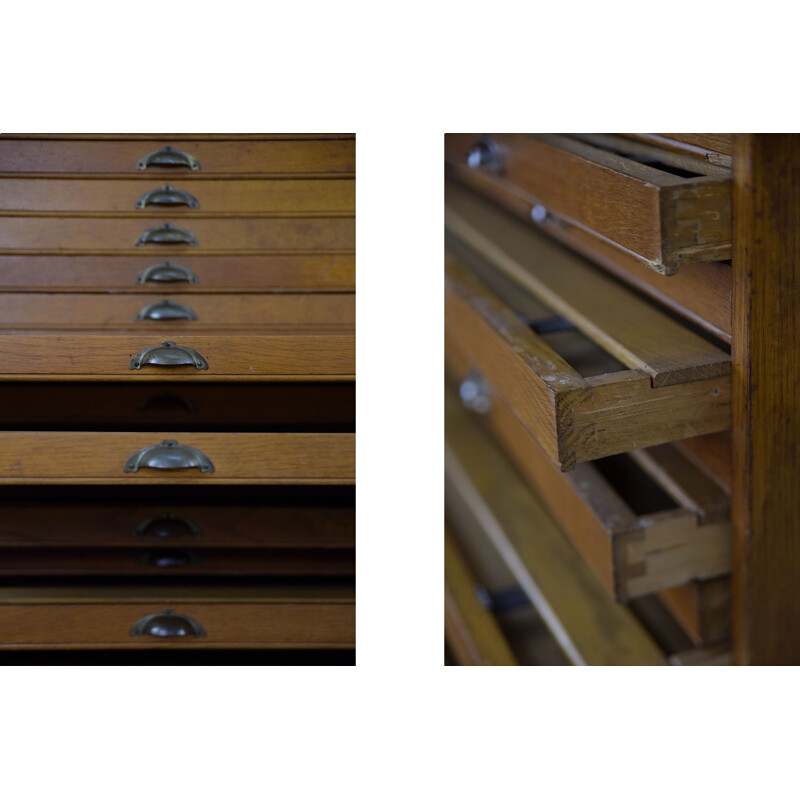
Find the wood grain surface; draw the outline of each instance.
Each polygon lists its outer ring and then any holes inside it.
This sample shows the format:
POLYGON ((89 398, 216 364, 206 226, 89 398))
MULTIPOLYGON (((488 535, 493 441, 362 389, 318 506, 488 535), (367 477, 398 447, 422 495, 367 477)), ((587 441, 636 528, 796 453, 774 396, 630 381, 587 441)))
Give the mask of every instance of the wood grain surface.
POLYGON ((180 258, 167 254, 163 257, 147 252, 130 255, 93 255, 89 254, 12 256, 0 254, 0 291, 45 291, 74 292, 99 290, 162 294, 166 289, 172 294, 243 291, 352 291, 355 287, 355 257, 351 254, 322 255, 294 254, 273 255, 267 254, 210 255, 197 252, 198 248, 192 248, 192 253, 182 252, 180 258), (195 273, 199 282, 155 282, 137 283, 141 272, 168 260, 174 264, 187 267, 195 273))
POLYGON ((353 483, 355 478, 355 436, 351 434, 274 434, 166 432, 142 433, 8 431, 0 433, 0 483, 177 483, 206 483, 225 482, 252 483, 353 483), (125 473, 123 468, 127 460, 139 450, 172 439, 200 450, 214 463, 215 472, 202 473, 198 468, 173 470, 144 468, 135 473, 125 473))
POLYGON ((731 631, 731 582, 728 576, 709 580, 698 580, 660 592, 659 597, 692 640, 697 647, 730 641, 731 631))
POLYGON ((735 664, 790 665, 800 664, 800 593, 796 590, 800 569, 800 515, 798 511, 798 488, 800 481, 800 427, 796 422, 800 401, 800 350, 797 345, 800 332, 800 138, 797 134, 742 134, 736 138, 734 205, 735 211, 734 252, 733 347, 733 522, 734 526, 733 581, 734 626, 732 644, 735 664))
POLYGON ((15 139, 0 135, 0 173, 80 173, 140 175, 144 178, 167 175, 180 176, 196 174, 186 167, 150 167, 145 170, 137 170, 137 163, 145 156, 166 146, 189 154, 199 161, 201 174, 312 174, 317 173, 350 174, 355 171, 355 140, 261 141, 238 140, 234 141, 185 140, 173 137, 151 141, 102 140, 92 141, 47 139, 15 139))

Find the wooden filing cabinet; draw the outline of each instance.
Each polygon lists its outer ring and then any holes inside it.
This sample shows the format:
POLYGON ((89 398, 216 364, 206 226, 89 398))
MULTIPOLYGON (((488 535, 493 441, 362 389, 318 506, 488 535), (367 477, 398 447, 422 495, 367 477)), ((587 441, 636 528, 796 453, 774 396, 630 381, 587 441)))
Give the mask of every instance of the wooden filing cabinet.
MULTIPOLYGON (((799 614, 791 589, 799 570, 797 500, 789 481, 798 477, 796 361, 792 349, 798 292, 796 169, 800 163, 800 136, 744 134, 453 134, 445 137, 446 224, 447 519, 450 530, 446 554, 456 552, 446 581, 481 587, 480 560, 463 549, 464 538, 478 529, 508 564, 514 582, 535 606, 567 661, 578 664, 645 664, 800 663, 800 641, 786 625, 799 614)), ((519 650, 502 650, 486 617, 493 609, 490 595, 479 612, 469 598, 460 617, 448 582, 450 660, 454 663, 498 663, 519 663, 519 650)))
POLYGON ((0 444, 0 649, 218 648, 354 650, 355 314, 355 137, 347 134, 85 134, 0 135, 0 444))

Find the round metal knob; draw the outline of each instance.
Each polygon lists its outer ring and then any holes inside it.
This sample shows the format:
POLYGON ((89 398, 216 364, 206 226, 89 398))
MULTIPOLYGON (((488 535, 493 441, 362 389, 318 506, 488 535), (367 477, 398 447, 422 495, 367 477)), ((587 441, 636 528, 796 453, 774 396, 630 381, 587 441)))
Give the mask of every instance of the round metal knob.
POLYGON ((501 172, 503 168, 503 163, 499 148, 493 140, 485 136, 477 142, 470 150, 467 156, 467 165, 472 169, 486 169, 497 172, 501 172))
POLYGON ((480 373, 473 371, 465 377, 459 388, 459 392, 463 405, 468 409, 476 413, 485 414, 489 412, 491 407, 490 387, 486 381, 480 373))
POLYGON ((532 221, 538 224, 541 224, 545 222, 548 216, 548 213, 546 209, 543 205, 537 204, 532 207, 530 214, 532 221))

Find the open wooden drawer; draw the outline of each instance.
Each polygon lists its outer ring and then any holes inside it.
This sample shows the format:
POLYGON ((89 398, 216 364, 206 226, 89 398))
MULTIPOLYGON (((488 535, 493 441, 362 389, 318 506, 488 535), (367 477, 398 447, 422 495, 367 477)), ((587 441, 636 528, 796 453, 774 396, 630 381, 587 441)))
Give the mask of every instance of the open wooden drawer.
POLYGON ((146 331, 140 326, 129 332, 97 332, 9 330, 0 334, 0 380, 16 379, 75 380, 171 381, 204 380, 335 379, 352 378, 355 370, 355 334, 353 325, 293 325, 262 327, 254 334, 222 330, 213 334, 178 333, 155 321, 146 331))
POLYGON ((352 484, 355 480, 355 435, 348 433, 234 433, 154 432, 150 433, 8 431, 0 433, 0 483, 52 483, 139 484, 143 483, 352 484))
POLYGON ((446 339, 464 352, 508 402, 551 459, 566 470, 576 464, 630 450, 730 428, 730 356, 697 335, 587 263, 467 191, 449 187, 447 198, 446 219, 449 253, 446 259, 446 339))
POLYGON ((622 137, 599 134, 490 134, 450 134, 446 136, 446 157, 450 173, 547 229, 575 229, 578 236, 590 236, 602 245, 609 244, 636 259, 640 264, 667 275, 675 273, 681 264, 731 258, 731 174, 728 168, 622 137))
POLYGON ((721 575, 730 571, 731 543, 728 495, 670 444, 577 465, 572 472, 560 472, 510 407, 504 396, 475 370, 468 357, 449 341, 446 356, 448 374, 460 384, 462 397, 479 414, 536 491, 608 591, 618 600, 626 600, 687 582, 692 579, 721 575))
POLYGON ((105 585, 59 584, 0 586, 0 649, 33 647, 112 648, 165 648, 176 647, 353 648, 355 640, 355 597, 353 584, 266 584, 155 585, 105 585))

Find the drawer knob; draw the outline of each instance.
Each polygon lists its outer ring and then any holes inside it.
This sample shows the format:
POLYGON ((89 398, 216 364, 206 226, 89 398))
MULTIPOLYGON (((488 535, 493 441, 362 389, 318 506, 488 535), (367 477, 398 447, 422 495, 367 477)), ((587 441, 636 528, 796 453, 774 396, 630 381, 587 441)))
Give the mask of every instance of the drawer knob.
POLYGON ((491 408, 490 386, 484 378, 478 371, 472 371, 465 378, 460 385, 459 390, 459 394, 463 404, 467 409, 476 413, 485 414, 489 412, 491 408))
POLYGON ((136 246, 143 246, 147 244, 164 244, 171 245, 182 244, 196 247, 199 243, 196 237, 187 230, 174 226, 169 223, 166 223, 159 227, 149 229, 140 235, 136 242, 136 246))
POLYGON ((504 167, 500 149, 496 143, 489 137, 482 137, 477 143, 472 146, 467 156, 467 165, 472 169, 485 169, 496 172, 502 172, 504 167))
POLYGON ((177 568, 193 565, 197 560, 190 551, 180 549, 168 548, 157 548, 152 550, 148 550, 139 560, 139 565, 166 569, 177 568))
POLYGON ((169 260, 159 264, 148 267, 139 274, 135 282, 141 284, 151 281, 154 282, 181 282, 198 283, 200 278, 190 269, 184 266, 172 264, 169 260))
POLYGON ((202 535, 201 529, 192 521, 174 516, 170 512, 162 516, 148 519, 138 525, 134 531, 134 536, 146 538, 165 539, 196 538, 202 535))
POLYGON ((532 207, 530 214, 532 221, 538 224, 544 223, 548 217, 547 209, 542 204, 537 204, 532 207))
POLYGON ((138 636, 149 635, 159 637, 184 637, 189 636, 206 637, 207 633, 200 623, 187 615, 177 613, 168 609, 161 613, 147 615, 134 623, 129 632, 130 636, 138 636))
POLYGON ((145 170, 149 167, 153 166, 164 167, 187 167, 193 171, 198 171, 201 169, 200 164, 197 159, 185 152, 176 150, 170 146, 166 146, 160 150, 149 153, 138 161, 136 167, 139 170, 145 170))
POLYGON ((210 369, 208 363, 204 357, 192 348, 178 345, 173 341, 164 341, 159 345, 152 346, 142 350, 133 357, 129 364, 129 369, 139 369, 146 364, 170 366, 193 365, 200 370, 210 369))
POLYGON ((165 469, 182 469, 199 468, 201 472, 214 473, 216 468, 208 456, 198 449, 187 445, 181 445, 175 440, 167 439, 156 445, 151 445, 139 450, 128 459, 124 466, 124 472, 137 472, 142 468, 165 469))
POLYGON ((146 208, 149 205, 162 205, 166 206, 183 205, 196 209, 200 207, 199 202, 193 195, 186 191, 177 189, 167 184, 160 188, 154 189, 147 192, 135 203, 135 208, 140 209, 146 208))
POLYGON ((190 320, 194 321, 198 319, 197 313, 189 307, 183 304, 167 299, 165 299, 145 306, 135 316, 135 321, 150 320, 172 320, 177 319, 190 320))

